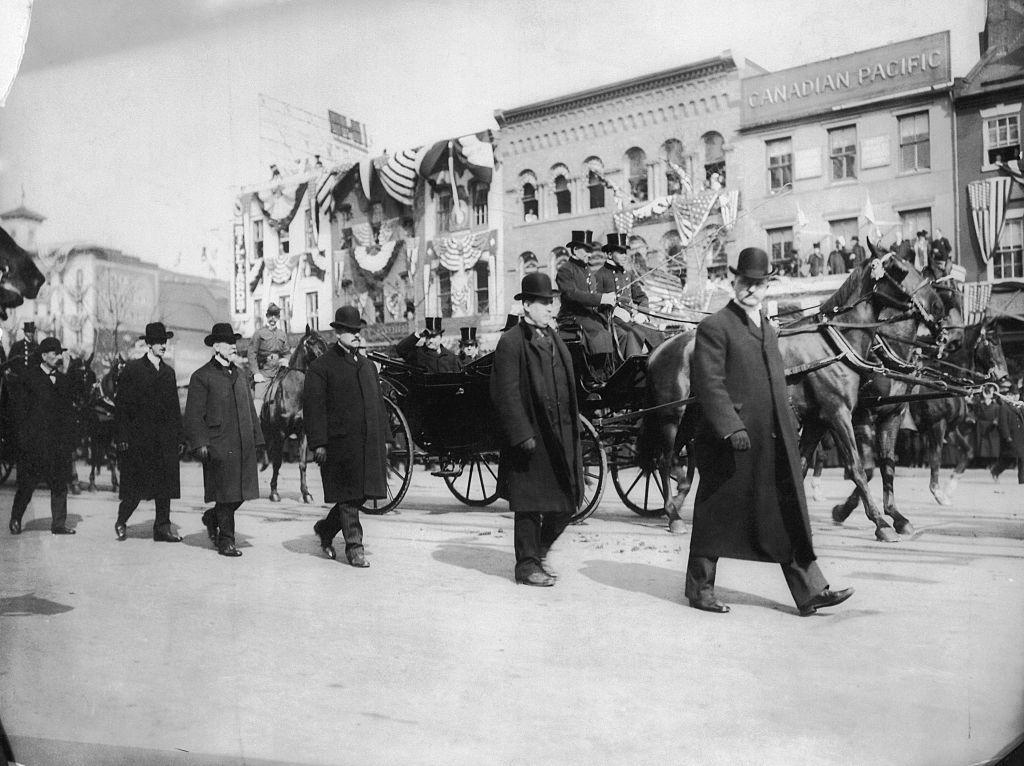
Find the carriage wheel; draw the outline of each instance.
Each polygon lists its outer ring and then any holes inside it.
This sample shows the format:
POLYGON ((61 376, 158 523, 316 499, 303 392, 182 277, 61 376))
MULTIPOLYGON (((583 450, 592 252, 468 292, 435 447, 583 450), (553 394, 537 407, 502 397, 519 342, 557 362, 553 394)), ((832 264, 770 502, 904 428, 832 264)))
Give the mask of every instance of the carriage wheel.
POLYGON ((612 482, 619 497, 627 508, 643 517, 658 517, 664 514, 666 503, 666 490, 658 469, 652 472, 639 468, 635 442, 629 441, 616 446, 616 453, 610 464, 612 482))
POLYGON ((584 484, 583 496, 580 508, 570 519, 570 523, 579 523, 592 515, 600 502, 603 493, 605 480, 608 470, 607 458, 595 428, 586 418, 580 416, 581 431, 580 437, 583 462, 584 484))
POLYGON ((388 417, 388 427, 389 433, 386 445, 386 483, 387 497, 378 499, 367 499, 361 507, 363 512, 373 515, 381 515, 395 509, 403 499, 412 481, 412 468, 413 446, 410 427, 400 409, 392 400, 385 398, 384 402, 388 417))
POLYGON ((445 476, 444 481, 453 495, 461 502, 469 506, 482 507, 493 503, 498 497, 497 479, 498 469, 498 452, 482 452, 464 458, 458 463, 461 473, 456 476, 445 476))

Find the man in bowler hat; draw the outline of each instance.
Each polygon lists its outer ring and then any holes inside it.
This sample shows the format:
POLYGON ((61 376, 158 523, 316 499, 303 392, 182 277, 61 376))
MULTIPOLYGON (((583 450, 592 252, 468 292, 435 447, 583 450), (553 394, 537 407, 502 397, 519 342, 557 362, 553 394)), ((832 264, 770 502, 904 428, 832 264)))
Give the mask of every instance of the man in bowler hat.
POLYGON ((335 332, 336 342, 332 348, 312 362, 306 374, 303 397, 303 420, 309 448, 313 450, 315 461, 320 465, 325 503, 334 503, 326 517, 316 522, 313 528, 328 559, 337 558, 332 539, 341 531, 345 540, 346 558, 353 567, 364 568, 369 566, 364 554, 363 533, 359 518, 359 507, 369 498, 382 498, 387 495, 386 450, 388 421, 375 365, 359 352, 361 328, 366 324, 355 307, 345 306, 338 309, 331 325, 335 332))
POLYGON ((542 587, 554 585, 555 579, 545 567, 545 556, 565 528, 582 499, 583 477, 575 381, 570 353, 552 325, 553 299, 556 293, 547 274, 536 272, 525 275, 515 300, 522 300, 524 315, 521 321, 503 333, 496 347, 490 383, 491 400, 497 415, 500 437, 498 490, 514 514, 515 578, 517 583, 542 587))
POLYGON ((12 411, 16 420, 18 456, 17 469, 17 487, 12 506, 9 531, 16 535, 22 532, 22 519, 36 487, 42 480, 50 489, 51 532, 56 535, 70 535, 76 532, 67 526, 67 479, 70 474, 74 440, 73 401, 70 381, 59 368, 61 355, 65 350, 55 337, 46 337, 38 345, 39 363, 28 366, 18 377, 17 385, 12 386, 12 411))
POLYGON ((695 441, 696 464, 701 477, 695 502, 685 593, 692 608, 721 614, 730 610, 714 596, 717 561, 720 557, 779 562, 801 616, 813 614, 817 609, 837 605, 852 595, 852 589, 831 591, 815 560, 803 486, 796 420, 789 405, 784 368, 775 331, 762 309, 768 281, 773 274, 768 253, 758 248, 747 248, 740 252, 735 276, 733 300, 698 326, 691 367, 691 388, 700 406, 695 441))
POLYGON ((229 323, 216 323, 204 341, 214 352, 212 359, 193 373, 189 385, 184 418, 185 435, 194 455, 203 463, 205 502, 215 502, 215 507, 203 513, 203 523, 221 555, 235 558, 243 554, 236 548, 234 514, 243 501, 259 497, 257 450, 264 442, 250 388, 242 370, 232 361, 240 335, 234 332, 229 323))
POLYGON ((443 331, 441 317, 427 317, 425 329, 419 333, 410 334, 396 345, 396 351, 401 358, 411 365, 427 372, 457 372, 460 368, 458 357, 441 344, 443 331))
POLYGON ((115 438, 120 455, 121 479, 119 491, 120 502, 115 527, 116 539, 123 542, 127 536, 127 522, 142 499, 154 499, 156 512, 153 529, 153 541, 173 543, 180 542, 182 538, 175 533, 170 523, 170 500, 180 497, 179 461, 185 440, 177 388, 175 371, 164 360, 168 340, 174 336, 160 321, 147 324, 143 338, 147 348, 146 354, 140 358, 127 362, 119 377, 115 401, 115 438))

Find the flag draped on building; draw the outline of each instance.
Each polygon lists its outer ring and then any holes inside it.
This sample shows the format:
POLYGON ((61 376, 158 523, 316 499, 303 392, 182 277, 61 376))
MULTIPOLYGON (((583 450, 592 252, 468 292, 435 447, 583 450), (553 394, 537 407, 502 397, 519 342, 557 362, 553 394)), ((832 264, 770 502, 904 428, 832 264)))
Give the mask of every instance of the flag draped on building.
POLYGON ((496 248, 497 240, 495 231, 486 231, 433 239, 427 246, 426 254, 428 259, 438 258, 442 267, 451 272, 465 271, 473 267, 485 253, 493 254, 496 248))
POLYGON ((964 322, 967 326, 979 324, 985 319, 986 311, 992 290, 992 282, 966 282, 963 287, 963 310, 964 322))
POLYGON ((1000 232, 1002 228, 1012 187, 1011 177, 1000 177, 976 181, 969 184, 967 188, 972 219, 974 223, 975 238, 985 263, 989 261, 997 245, 1000 232))
POLYGON ((287 230, 298 210, 307 189, 308 183, 304 181, 295 188, 294 195, 277 188, 273 191, 269 209, 266 203, 259 195, 254 193, 253 196, 264 218, 270 226, 276 230, 287 230))
POLYGON ((720 212, 722 220, 722 224, 725 229, 731 229, 735 223, 738 215, 738 206, 739 190, 730 190, 720 194, 718 200, 720 212))
POLYGON ((719 196, 719 191, 708 189, 700 192, 690 197, 675 197, 672 206, 672 212, 676 223, 676 227, 683 247, 690 245, 696 235, 702 228, 719 196))
POLYGON ((404 205, 412 206, 417 174, 418 161, 421 148, 417 148, 402 150, 390 156, 386 155, 380 169, 380 178, 385 191, 393 198, 404 205))

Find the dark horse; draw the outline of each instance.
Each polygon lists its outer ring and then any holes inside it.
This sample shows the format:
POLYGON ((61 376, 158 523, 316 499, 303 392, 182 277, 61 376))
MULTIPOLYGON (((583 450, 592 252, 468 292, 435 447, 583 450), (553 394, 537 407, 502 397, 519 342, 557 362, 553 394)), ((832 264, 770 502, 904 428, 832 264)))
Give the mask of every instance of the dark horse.
POLYGON ((22 305, 25 299, 35 299, 45 280, 29 253, 22 249, 4 229, 0 228, 0 319, 7 319, 7 309, 22 305))
POLYGON ((306 479, 307 445, 302 418, 302 401, 306 369, 312 361, 327 351, 328 346, 321 336, 307 325, 303 337, 290 358, 286 367, 279 371, 268 387, 260 415, 260 421, 272 470, 270 500, 280 501, 277 485, 286 439, 297 438, 299 443, 300 486, 303 502, 312 504, 313 498, 308 489, 306 479))
POLYGON ((124 359, 118 354, 111 359, 109 369, 98 383, 93 387, 88 409, 88 442, 90 471, 88 490, 94 492, 97 488, 95 481, 97 476, 104 467, 110 468, 113 491, 117 492, 119 488, 118 469, 118 457, 114 441, 114 406, 119 377, 126 363, 124 359))
MULTIPOLYGON (((800 449, 806 465, 825 431, 831 431, 845 463, 849 466, 879 540, 890 542, 899 540, 897 532, 907 530, 909 523, 903 516, 894 517, 896 532, 868 493, 866 477, 856 448, 852 414, 857 405, 862 372, 842 358, 864 358, 869 353, 882 312, 889 307, 897 309, 908 318, 927 323, 935 334, 939 331, 938 318, 944 314, 944 304, 928 282, 912 265, 889 256, 881 258, 869 241, 874 257, 868 264, 854 270, 835 295, 822 305, 822 315, 828 316, 834 308, 844 308, 831 329, 824 327, 817 317, 809 317, 790 325, 779 343, 784 362, 798 380, 790 383, 790 396, 802 427, 800 449)), ((687 333, 668 340, 651 355, 648 364, 648 401, 651 406, 684 399, 689 395, 689 364, 694 334, 687 333)), ((682 407, 652 412, 645 417, 638 446, 642 468, 659 469, 666 490, 678 447, 689 439, 680 429, 686 414, 682 407)), ((671 521, 677 518, 690 483, 680 482, 680 493, 665 505, 671 521)))

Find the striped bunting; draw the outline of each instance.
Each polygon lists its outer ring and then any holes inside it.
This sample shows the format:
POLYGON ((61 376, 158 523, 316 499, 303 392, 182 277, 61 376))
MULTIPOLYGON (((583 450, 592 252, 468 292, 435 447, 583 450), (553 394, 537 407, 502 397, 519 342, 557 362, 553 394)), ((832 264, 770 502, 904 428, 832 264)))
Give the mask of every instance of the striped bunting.
POLYGON ((382 184, 389 195, 404 205, 412 206, 416 180, 420 148, 401 150, 393 155, 387 156, 380 169, 380 177, 382 184))
POLYGON ((1011 177, 1000 177, 972 182, 967 187, 972 218, 974 222, 975 238, 985 262, 989 261, 998 241, 998 237, 1004 223, 1007 205, 1012 187, 1011 177))
POLYGON ((719 190, 704 190, 689 198, 677 197, 673 205, 673 213, 682 246, 688 246, 705 223, 712 208, 719 196, 719 190))

